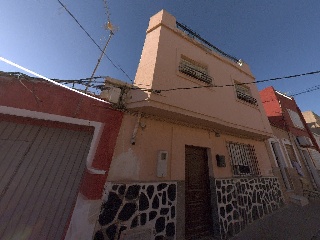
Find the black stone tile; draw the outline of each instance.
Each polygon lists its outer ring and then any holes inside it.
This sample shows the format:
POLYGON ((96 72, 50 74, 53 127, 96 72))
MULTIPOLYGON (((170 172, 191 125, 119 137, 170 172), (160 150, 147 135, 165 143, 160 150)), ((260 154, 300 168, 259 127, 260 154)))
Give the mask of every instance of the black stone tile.
POLYGON ((232 204, 228 204, 227 203, 226 208, 227 213, 230 213, 233 209, 233 208, 232 204))
POLYGON ((125 197, 126 197, 127 200, 132 200, 138 198, 140 189, 140 186, 138 185, 133 185, 129 186, 125 197))
POLYGON ((172 184, 170 184, 168 188, 168 197, 170 200, 171 201, 177 200, 176 199, 176 193, 177 195, 176 185, 172 184))
POLYGON ((176 215, 175 206, 172 206, 171 209, 171 219, 175 218, 176 215))
POLYGON ((157 212, 156 211, 152 211, 150 212, 149 213, 149 221, 153 220, 157 215, 157 212))
POLYGON ((147 194, 149 198, 150 199, 151 199, 154 193, 154 186, 153 185, 149 185, 147 188, 147 194))
POLYGON ((147 214, 146 213, 142 213, 140 216, 140 222, 141 226, 145 225, 147 220, 147 214))
POLYGON ((100 230, 96 232, 94 236, 93 240, 104 240, 104 238, 103 234, 100 230))
POLYGON ((103 203, 102 207, 102 211, 100 215, 99 216, 99 224, 103 226, 108 224, 112 222, 114 219, 120 207, 122 202, 121 200, 115 193, 111 192, 110 191, 107 202, 103 203))
POLYGON ((166 235, 167 237, 171 237, 175 236, 175 224, 173 223, 168 223, 166 226, 166 235))
POLYGON ((227 196, 227 201, 228 203, 231 202, 232 198, 232 194, 230 192, 227 196))
POLYGON ((158 209, 159 207, 159 199, 157 195, 156 195, 153 200, 152 204, 152 208, 154 209, 158 209))
POLYGON ((118 225, 114 224, 110 226, 106 229, 106 234, 109 239, 115 239, 115 236, 117 232, 117 226, 118 225))
POLYGON ((234 220, 238 220, 239 218, 239 214, 237 210, 234 210, 233 213, 233 218, 234 220))
POLYGON ((225 217, 225 210, 223 206, 221 207, 220 208, 220 214, 224 219, 225 217))
POLYGON ((138 225, 138 216, 134 217, 134 218, 131 223, 131 229, 137 227, 138 225))
POLYGON ((216 188, 219 189, 221 188, 221 181, 220 180, 216 180, 216 188))
POLYGON ((163 192, 162 199, 162 205, 167 205, 167 199, 166 192, 163 192))
POLYGON ((222 198, 221 193, 219 190, 217 193, 218 201, 218 203, 222 203, 222 198))
POLYGON ((167 187, 168 184, 164 183, 162 183, 157 186, 157 190, 160 191, 167 187))
POLYGON ((222 197, 222 201, 225 205, 227 202, 226 201, 226 197, 225 195, 222 197))
POLYGON ((156 221, 155 225, 155 229, 157 233, 158 233, 162 232, 165 228, 165 218, 163 217, 159 217, 156 221))
POLYGON ((160 215, 165 215, 169 212, 169 208, 161 208, 160 213, 160 215))
POLYGON ((126 203, 122 209, 118 216, 118 219, 122 221, 126 221, 129 220, 136 211, 137 209, 137 207, 135 203, 126 203))
POLYGON ((139 210, 142 211, 147 210, 149 207, 149 200, 147 196, 143 193, 141 193, 139 201, 139 210))
POLYGON ((118 193, 119 191, 119 194, 123 195, 125 193, 126 187, 125 185, 121 185, 119 188, 118 193))

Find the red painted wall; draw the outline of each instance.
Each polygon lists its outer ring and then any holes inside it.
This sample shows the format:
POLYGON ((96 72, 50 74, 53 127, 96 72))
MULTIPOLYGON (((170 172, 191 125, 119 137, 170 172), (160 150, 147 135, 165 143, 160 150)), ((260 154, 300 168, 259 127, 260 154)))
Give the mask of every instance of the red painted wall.
POLYGON ((301 112, 294 99, 294 98, 290 99, 282 95, 277 93, 273 87, 271 86, 260 91, 260 96, 265 110, 271 125, 272 125, 290 132, 296 136, 304 136, 309 137, 312 141, 314 145, 319 151, 319 148, 305 121, 301 112), (304 125, 305 129, 301 129, 294 126, 287 109, 294 111, 299 114, 301 120, 304 125))
MULTIPOLYGON (((110 104, 98 101, 82 95, 62 87, 53 84, 43 80, 21 78, 19 79, 13 76, 0 76, 0 105, 16 108, 52 114, 81 119, 89 120, 104 123, 103 132, 94 157, 92 165, 94 168, 106 170, 108 172, 111 162, 118 134, 122 120, 123 113, 119 111, 112 109, 110 104)), ((80 190, 80 192, 85 195, 88 199, 101 199, 103 188, 108 174, 102 175, 95 175, 85 171, 80 190)), ((32 121, 25 118, 26 123, 32 121)), ((40 121, 37 124, 45 124, 40 121)))
POLYGON ((260 94, 261 100, 263 104, 267 116, 271 125, 275 126, 279 128, 284 129, 286 128, 285 122, 283 118, 282 109, 274 89, 273 87, 268 87, 259 92, 260 94))

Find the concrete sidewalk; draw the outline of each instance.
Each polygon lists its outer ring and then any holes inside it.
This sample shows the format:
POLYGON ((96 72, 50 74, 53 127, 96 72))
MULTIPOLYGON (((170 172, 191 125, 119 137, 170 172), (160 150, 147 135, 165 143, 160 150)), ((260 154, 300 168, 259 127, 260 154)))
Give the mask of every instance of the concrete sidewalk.
POLYGON ((320 240, 320 200, 311 200, 309 204, 303 207, 293 204, 289 204, 284 207, 260 220, 256 221, 246 227, 248 228, 241 232, 236 236, 231 239, 233 240, 301 240, 320 240))

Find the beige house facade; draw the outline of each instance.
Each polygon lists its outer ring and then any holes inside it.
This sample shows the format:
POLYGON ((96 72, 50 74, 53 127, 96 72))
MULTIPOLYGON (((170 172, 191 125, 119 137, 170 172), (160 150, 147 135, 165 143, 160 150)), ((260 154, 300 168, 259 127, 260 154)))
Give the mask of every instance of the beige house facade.
POLYGON ((320 174, 320 152, 319 154, 320 146, 320 116, 315 113, 311 111, 304 111, 306 112, 302 112, 302 114, 314 138, 316 143, 317 143, 318 151, 312 150, 311 149, 309 150, 310 154, 312 157, 313 162, 316 168, 319 172, 320 174))
POLYGON ((270 160, 267 146, 269 138, 273 136, 272 130, 265 113, 255 84, 244 84, 255 81, 248 65, 216 48, 184 25, 176 21, 175 17, 163 10, 151 17, 133 87, 126 94, 126 109, 117 140, 105 188, 104 202, 96 227, 94 239, 162 239, 190 239, 213 236, 219 239, 226 239, 240 232, 250 223, 280 208, 284 202, 278 178, 273 175, 273 166, 270 160))
POLYGON ((307 199, 303 197, 303 188, 301 182, 302 178, 306 180, 311 186, 314 185, 312 175, 308 166, 305 162, 300 146, 296 144, 295 137, 291 133, 284 130, 271 125, 274 136, 268 140, 268 144, 270 157, 274 161, 271 161, 273 172, 278 178, 280 183, 285 200, 287 202, 291 201, 301 205, 304 205, 308 203, 307 199))

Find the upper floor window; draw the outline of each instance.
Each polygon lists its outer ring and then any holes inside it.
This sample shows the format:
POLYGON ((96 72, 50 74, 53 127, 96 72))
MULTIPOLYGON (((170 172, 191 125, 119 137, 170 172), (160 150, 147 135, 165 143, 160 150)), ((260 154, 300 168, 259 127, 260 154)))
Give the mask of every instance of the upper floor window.
POLYGON ((237 96, 237 98, 241 100, 256 106, 257 104, 257 100, 253 97, 252 96, 251 92, 249 87, 239 83, 235 83, 235 87, 237 96))
POLYGON ((287 110, 292 121, 295 127, 303 129, 305 129, 300 117, 298 113, 292 110, 288 109, 287 110))
POLYGON ((179 66, 179 70, 180 72, 197 79, 206 83, 212 84, 212 77, 208 75, 208 71, 207 67, 201 64, 182 55, 181 58, 179 66))
POLYGON ((257 158, 255 152, 254 146, 247 144, 243 144, 231 142, 228 142, 227 147, 228 145, 229 156, 230 154, 232 168, 233 172, 233 175, 238 176, 255 176, 260 175, 257 158))

